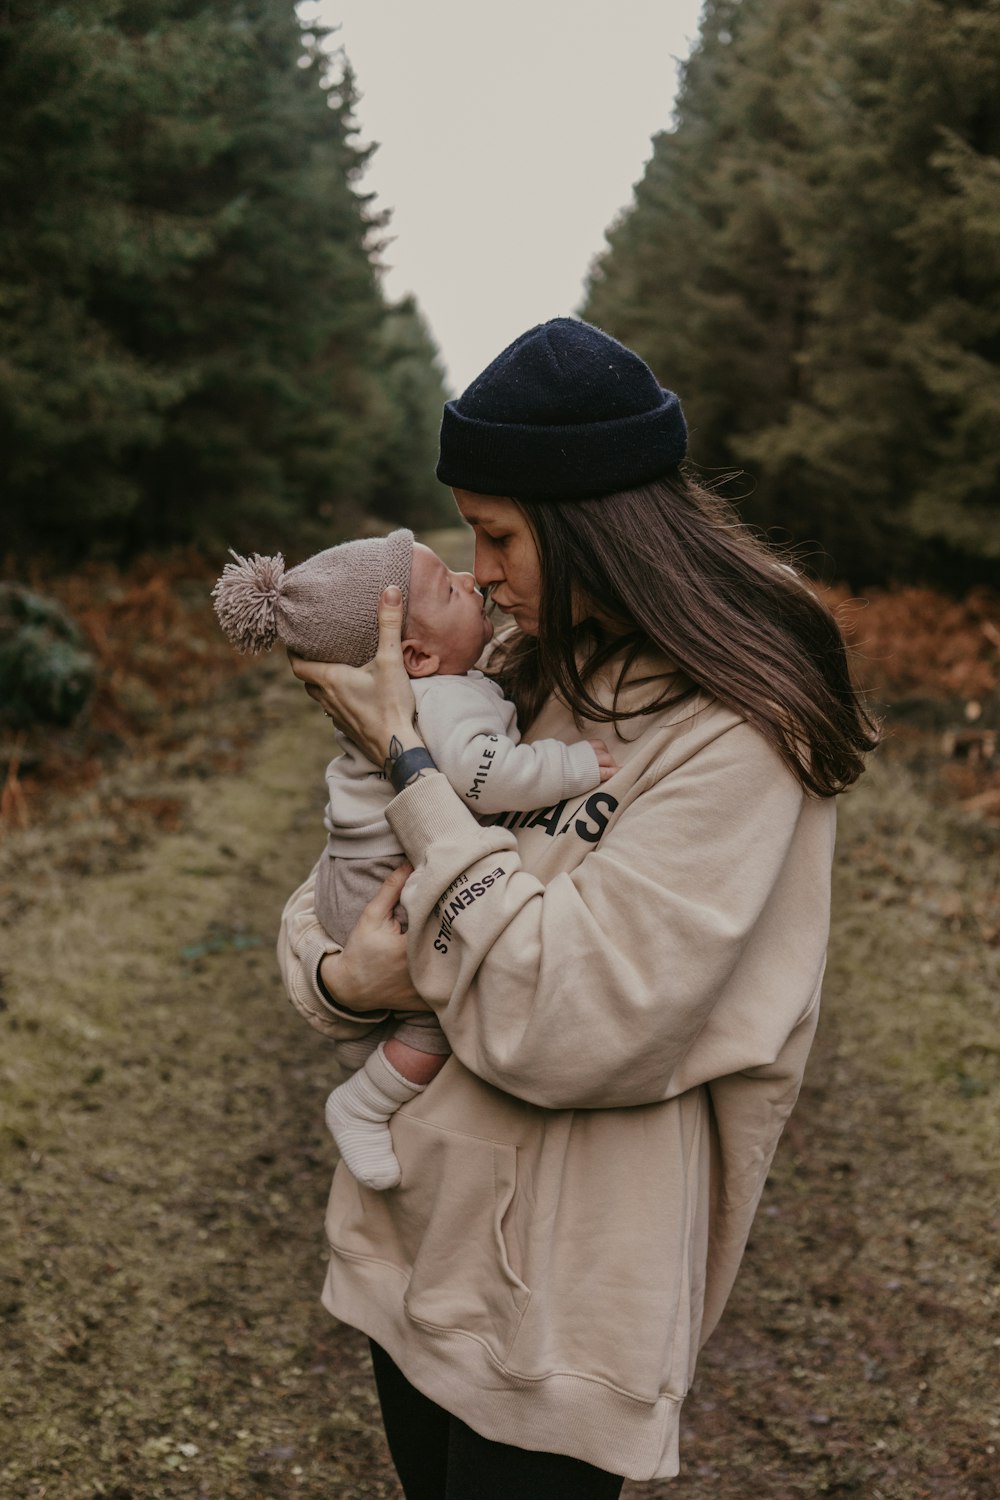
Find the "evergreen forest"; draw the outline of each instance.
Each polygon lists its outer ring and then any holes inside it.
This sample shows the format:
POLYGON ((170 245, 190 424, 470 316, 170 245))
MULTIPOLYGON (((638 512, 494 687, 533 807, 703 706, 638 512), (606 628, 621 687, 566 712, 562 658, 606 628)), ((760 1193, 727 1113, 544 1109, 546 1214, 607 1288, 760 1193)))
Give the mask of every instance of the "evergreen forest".
POLYGON ((390 306, 379 287, 379 255, 386 223, 359 184, 370 149, 357 141, 354 79, 348 64, 332 69, 322 33, 302 31, 290 0, 78 0, 68 5, 12 0, 0 12, 0 340, 0 443, 4 518, 1 554, 74 560, 85 554, 117 558, 191 542, 275 549, 293 537, 326 545, 366 518, 427 525, 450 513, 450 496, 433 476, 443 385, 432 340, 413 301, 390 306))
MULTIPOLYGON (((346 59, 332 63, 325 32, 303 30, 290 0, 10 0, 0 15, 0 339, 1 554, 73 562, 86 555, 121 560, 191 542, 204 548, 324 544, 369 523, 445 524, 453 512, 433 473, 444 377, 416 302, 389 303, 379 274, 389 223, 363 186, 370 147, 358 141, 356 80, 346 59)), ((816 571, 852 585, 926 581, 955 591, 996 578, 1000 554, 1000 19, 999 0, 707 0, 670 126, 655 138, 646 172, 592 267, 581 313, 637 348, 686 403, 694 463, 738 502, 747 521, 792 544, 816 571)))
POLYGON ((746 519, 801 548, 804 557, 857 588, 880 582, 924 581, 955 589, 1000 577, 1000 4, 988 0, 706 0, 699 42, 684 68, 673 126, 658 136, 643 178, 592 269, 583 314, 641 351, 664 383, 681 392, 692 431, 692 458, 712 477, 739 473, 732 485, 746 519))

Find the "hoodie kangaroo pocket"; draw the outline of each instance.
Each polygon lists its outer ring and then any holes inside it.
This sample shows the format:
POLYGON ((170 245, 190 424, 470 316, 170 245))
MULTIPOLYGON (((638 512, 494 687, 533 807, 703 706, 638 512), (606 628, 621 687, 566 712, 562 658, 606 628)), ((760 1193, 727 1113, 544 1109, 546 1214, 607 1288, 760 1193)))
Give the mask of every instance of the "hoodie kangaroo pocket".
POLYGON ((337 1172, 328 1215, 328 1237, 335 1253, 390 1263, 408 1279, 403 1303, 408 1317, 421 1324, 469 1333, 482 1339, 499 1358, 505 1357, 532 1294, 513 1267, 502 1228, 516 1189, 516 1149, 510 1145, 446 1129, 409 1117, 404 1110, 392 1122, 393 1146, 401 1167, 401 1185, 381 1194, 359 1186, 342 1166, 337 1172))

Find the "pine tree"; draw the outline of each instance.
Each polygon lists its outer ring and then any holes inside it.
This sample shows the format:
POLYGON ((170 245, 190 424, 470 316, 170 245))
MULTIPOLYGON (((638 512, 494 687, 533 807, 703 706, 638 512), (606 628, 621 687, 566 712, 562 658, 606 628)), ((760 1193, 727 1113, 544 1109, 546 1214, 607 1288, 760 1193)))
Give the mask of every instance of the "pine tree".
POLYGON ((928 434, 929 461, 926 472, 914 474, 906 516, 917 535, 945 543, 952 549, 1000 561, 1000 153, 1000 117, 993 92, 992 144, 979 148, 951 131, 943 130, 940 148, 928 158, 946 189, 916 208, 906 239, 917 289, 927 288, 927 310, 914 320, 901 355, 910 361, 926 393, 932 429, 928 434))
POLYGON ((370 503, 375 513, 389 520, 415 527, 454 525, 455 513, 450 491, 434 477, 442 408, 446 396, 443 376, 435 346, 412 296, 390 308, 380 331, 378 376, 379 398, 375 411, 377 434, 373 434, 374 472, 370 503))
MULTIPOLYGON (((128 550, 197 538, 265 549, 285 544, 292 529, 310 520, 333 536, 367 508, 378 485, 374 419, 381 402, 387 310, 378 283, 378 236, 383 222, 358 184, 370 149, 356 144, 354 77, 348 65, 332 78, 320 31, 304 39, 290 0, 97 0, 49 10, 29 0, 12 0, 0 25, 0 83, 5 101, 5 128, 0 139, 0 314, 6 359, 0 367, 0 438, 8 513, 7 547, 59 546, 69 555, 95 543, 128 550)), ((401 510, 416 503, 420 477, 398 497, 401 510)), ((426 379, 436 379, 428 349, 426 379)))
POLYGON ((113 143, 122 131, 122 42, 108 27, 115 7, 107 0, 92 0, 70 20, 63 11, 47 17, 38 5, 12 5, 0 22, 0 85, 5 103, 0 145, 0 330, 5 354, 0 367, 0 451, 3 455, 8 544, 65 526, 77 538, 84 527, 114 526, 138 503, 139 487, 121 459, 159 441, 163 411, 185 395, 184 372, 138 358, 100 316, 98 286, 132 258, 146 261, 152 276, 163 274, 167 260, 195 253, 199 227, 191 222, 138 224, 125 203, 122 160, 113 143))
POLYGON ((847 572, 859 557, 883 575, 934 572, 948 581, 979 575, 973 559, 1000 556, 996 499, 1000 468, 1000 430, 994 420, 1000 395, 1000 112, 994 86, 1000 59, 1000 11, 946 0, 916 0, 875 13, 855 0, 825 11, 823 46, 804 75, 793 106, 809 144, 784 216, 786 237, 811 286, 801 394, 783 418, 751 440, 747 450, 784 493, 804 479, 822 506, 823 537, 847 572))
POLYGON ((1000 67, 1000 11, 995 4, 964 0, 904 0, 883 9, 855 0, 820 7, 811 0, 715 0, 706 7, 702 35, 684 74, 674 128, 660 137, 632 207, 609 235, 609 249, 594 267, 585 313, 646 353, 663 380, 681 391, 693 429, 692 455, 704 465, 747 468, 758 482, 744 509, 751 522, 781 526, 797 541, 819 538, 841 574, 859 583, 888 576, 939 576, 952 583, 983 575, 1000 552, 1000 105, 994 84, 1000 67))
MULTIPOLYGON (((783 236, 783 198, 788 172, 804 145, 774 79, 792 70, 817 8, 808 0, 778 0, 763 6, 748 0, 711 0, 704 12, 699 43, 683 71, 674 128, 656 137, 651 161, 635 191, 634 207, 609 234, 609 249, 593 268, 585 314, 639 348, 665 382, 681 392, 692 431, 691 456, 709 470, 745 467, 745 438, 786 410, 796 391, 806 289, 783 236)), ((784 519, 764 488, 748 504, 748 514, 761 525, 784 519)))

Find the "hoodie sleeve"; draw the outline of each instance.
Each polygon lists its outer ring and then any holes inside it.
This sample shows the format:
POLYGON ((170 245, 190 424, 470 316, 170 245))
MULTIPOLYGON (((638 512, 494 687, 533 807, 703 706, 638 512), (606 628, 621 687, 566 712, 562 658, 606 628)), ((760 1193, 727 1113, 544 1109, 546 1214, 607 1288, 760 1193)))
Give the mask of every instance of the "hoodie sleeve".
POLYGON ((407 886, 410 964, 416 987, 433 1007, 457 1056, 472 1072, 506 1092, 547 1108, 616 1107, 656 1102, 732 1073, 774 1066, 816 997, 826 944, 833 807, 805 797, 796 779, 757 732, 739 722, 677 765, 653 767, 596 845, 572 872, 556 874, 546 886, 521 867, 513 835, 500 826, 479 826, 440 776, 426 775, 390 803, 388 817, 416 870, 407 886))
POLYGON ((418 720, 423 737, 436 763, 457 794, 476 814, 485 815, 543 807, 595 788, 600 784, 600 771, 595 751, 585 740, 570 745, 554 738, 529 744, 519 742, 513 706, 498 695, 495 701, 475 689, 449 693, 447 680, 441 687, 433 683, 421 701, 418 720))
POLYGON ((316 866, 309 876, 291 896, 284 907, 277 945, 277 957, 281 977, 292 1005, 310 1025, 334 1042, 353 1040, 363 1037, 383 1022, 389 1014, 388 1010, 366 1013, 362 1020, 352 1019, 329 1003, 320 990, 318 975, 320 963, 327 954, 340 952, 341 948, 320 924, 314 909, 316 866))

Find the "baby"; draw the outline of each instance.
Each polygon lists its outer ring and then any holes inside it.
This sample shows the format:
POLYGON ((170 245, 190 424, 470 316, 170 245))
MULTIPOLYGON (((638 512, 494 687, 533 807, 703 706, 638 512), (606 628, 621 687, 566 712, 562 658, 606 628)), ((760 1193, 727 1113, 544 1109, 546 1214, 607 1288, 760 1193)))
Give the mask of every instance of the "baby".
MULTIPOLYGON (((242 652, 269 649, 277 639, 306 659, 362 666, 375 655, 378 637, 377 608, 382 589, 394 584, 403 591, 403 660, 413 686, 419 729, 436 764, 466 803, 480 816, 543 807, 588 791, 614 773, 614 764, 603 740, 520 742, 514 708, 496 684, 474 669, 493 633, 471 573, 456 573, 405 529, 385 537, 357 540, 325 550, 286 573, 282 557, 233 557, 212 592, 224 632, 242 652)), ((399 1107, 424 1089, 442 1068, 451 1050, 434 1015, 402 1011, 368 1037, 338 1050, 342 1060, 362 1067, 326 1100, 326 1121, 349 1171, 366 1186, 379 1190, 396 1186, 401 1178, 387 1123, 399 1107)), ((342 946, 379 885, 405 858, 384 814, 395 793, 384 773, 338 730, 342 752, 327 768, 326 846, 316 875, 316 911, 321 924, 342 946)), ((396 912, 405 930, 405 910, 396 912)))

